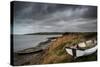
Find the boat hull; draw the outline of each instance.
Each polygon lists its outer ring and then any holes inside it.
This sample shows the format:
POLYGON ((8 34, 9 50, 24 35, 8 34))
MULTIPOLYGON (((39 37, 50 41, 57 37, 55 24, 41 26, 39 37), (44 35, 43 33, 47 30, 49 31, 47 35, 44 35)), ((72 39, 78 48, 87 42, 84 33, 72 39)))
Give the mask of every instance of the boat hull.
POLYGON ((77 57, 79 57, 84 56, 92 54, 97 51, 97 45, 91 48, 82 50, 80 49, 67 48, 66 47, 66 52, 72 56, 77 57), (74 50, 76 54, 74 56, 73 51, 74 50))

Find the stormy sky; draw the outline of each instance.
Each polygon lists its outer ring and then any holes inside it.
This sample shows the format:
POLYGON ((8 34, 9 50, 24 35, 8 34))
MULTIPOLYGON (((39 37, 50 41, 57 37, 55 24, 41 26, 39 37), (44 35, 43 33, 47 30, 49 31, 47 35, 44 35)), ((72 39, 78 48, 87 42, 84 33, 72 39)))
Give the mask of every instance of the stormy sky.
POLYGON ((44 3, 24 2, 20 2, 17 1, 13 2, 13 10, 14 12, 13 21, 14 19, 13 24, 13 33, 16 34, 25 34, 29 33, 46 32, 96 32, 97 30, 97 7, 95 6, 78 5, 58 4, 52 4, 44 3))

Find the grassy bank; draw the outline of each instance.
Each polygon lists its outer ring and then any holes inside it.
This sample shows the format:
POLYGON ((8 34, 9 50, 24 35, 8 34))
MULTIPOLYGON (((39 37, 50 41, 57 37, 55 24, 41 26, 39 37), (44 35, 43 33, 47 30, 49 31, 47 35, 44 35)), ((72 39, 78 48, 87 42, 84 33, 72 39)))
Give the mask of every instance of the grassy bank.
MULTIPOLYGON (((45 50, 45 54, 42 56, 43 58, 41 61, 42 64, 46 64, 59 63, 70 62, 74 59, 71 58, 73 57, 68 54, 67 53, 65 50, 66 45, 68 47, 69 47, 73 45, 74 44, 78 44, 80 42, 85 41, 89 39, 94 39, 95 38, 96 40, 97 34, 98 33, 67 33, 62 36, 57 38, 56 41, 55 41, 48 47, 49 48, 45 50)), ((90 58, 91 60, 93 59, 91 58, 90 58)), ((79 60, 82 61, 84 60, 79 60)), ((96 60, 95 58, 94 60, 96 60)))

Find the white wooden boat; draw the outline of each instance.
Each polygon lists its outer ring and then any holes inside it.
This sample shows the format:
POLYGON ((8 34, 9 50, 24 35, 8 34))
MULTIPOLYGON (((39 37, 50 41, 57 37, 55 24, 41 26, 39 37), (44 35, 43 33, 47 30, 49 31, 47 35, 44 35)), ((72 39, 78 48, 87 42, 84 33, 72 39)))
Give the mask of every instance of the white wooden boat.
POLYGON ((95 39, 94 42, 90 40, 88 41, 87 41, 83 44, 84 43, 79 43, 78 46, 78 48, 73 47, 75 48, 69 47, 67 47, 65 48, 68 54, 69 54, 75 58, 83 56, 89 55, 95 52, 96 52, 97 48, 97 41, 95 39), (90 48, 86 48, 86 47, 87 46, 93 46, 90 48), (81 48, 85 48, 87 49, 83 49, 81 48), (80 47, 80 45, 81 45, 81 46, 80 47))

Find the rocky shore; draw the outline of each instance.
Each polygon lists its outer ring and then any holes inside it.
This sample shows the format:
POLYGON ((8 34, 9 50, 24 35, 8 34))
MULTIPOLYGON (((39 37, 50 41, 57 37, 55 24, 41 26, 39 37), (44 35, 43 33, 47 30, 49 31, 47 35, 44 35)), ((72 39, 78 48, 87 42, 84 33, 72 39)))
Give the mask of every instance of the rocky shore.
POLYGON ((15 52, 14 55, 14 60, 13 58, 14 62, 15 67, 16 66, 25 65, 36 64, 40 64, 41 59, 45 51, 50 44, 51 44, 52 40, 56 39, 54 38, 56 37, 51 37, 49 38, 47 39, 49 40, 42 42, 41 42, 35 47, 29 48, 15 52))

